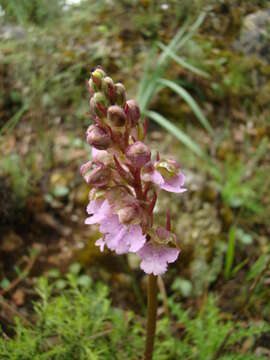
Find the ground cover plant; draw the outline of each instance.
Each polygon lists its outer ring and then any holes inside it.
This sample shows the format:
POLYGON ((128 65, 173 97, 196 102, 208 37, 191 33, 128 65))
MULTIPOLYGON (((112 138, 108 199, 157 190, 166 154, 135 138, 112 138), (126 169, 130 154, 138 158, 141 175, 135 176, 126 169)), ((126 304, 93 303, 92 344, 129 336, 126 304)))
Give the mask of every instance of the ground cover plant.
MULTIPOLYGON (((180 161, 187 191, 179 196, 160 191, 154 214, 157 226, 165 226, 166 210, 170 207, 172 228, 178 239, 181 253, 162 278, 158 278, 159 293, 157 339, 154 357, 161 358, 197 357, 208 351, 217 358, 269 358, 269 332, 266 325, 270 322, 269 291, 269 222, 270 206, 269 189, 269 73, 269 1, 213 1, 209 0, 187 1, 120 1, 114 2, 85 0, 71 6, 72 1, 58 2, 20 2, 20 7, 13 1, 0 1, 0 296, 1 345, 15 349, 16 331, 16 318, 20 319, 23 333, 32 330, 36 335, 38 314, 33 311, 33 301, 37 301, 35 277, 44 276, 54 283, 51 301, 59 295, 69 296, 70 285, 65 276, 70 264, 77 260, 81 265, 80 275, 90 276, 94 292, 96 282, 109 289, 110 311, 117 311, 125 317, 130 309, 133 313, 129 331, 138 326, 140 337, 128 354, 125 344, 117 345, 119 360, 137 349, 134 357, 143 352, 146 321, 147 280, 140 267, 140 262, 132 252, 119 257, 106 250, 101 253, 94 243, 101 237, 97 227, 84 225, 89 188, 78 173, 82 160, 91 158, 88 144, 83 140, 89 124, 88 94, 85 82, 94 67, 100 64, 115 82, 125 83, 128 98, 136 99, 141 109, 141 120, 148 122, 147 146, 158 151, 167 158, 170 154, 180 161), (218 326, 228 327, 229 338, 223 344, 213 339, 214 350, 205 338, 192 338, 192 331, 173 312, 172 306, 180 307, 200 330, 199 318, 212 300, 221 319, 213 323, 213 333, 224 333, 218 326), (260 334, 245 337, 233 344, 232 330, 239 327, 255 332, 260 323, 266 326, 260 334), (172 342, 178 344, 176 354, 172 352, 172 342)), ((104 348, 109 336, 107 332, 98 340, 104 348)), ((91 347, 92 354, 101 349, 91 347)))
MULTIPOLYGON (((65 278, 59 278, 49 282, 47 278, 38 279, 37 288, 38 299, 34 303, 35 319, 35 324, 25 326, 18 318, 14 329, 16 339, 12 340, 7 337, 0 339, 0 354, 2 359, 14 360, 47 359, 130 359, 134 360, 141 359, 139 353, 143 351, 145 330, 145 319, 139 317, 132 311, 125 311, 112 307, 109 298, 109 290, 103 283, 94 284, 92 279, 88 275, 78 273, 78 267, 74 263, 65 278), (59 291, 57 283, 60 279, 65 282, 65 291, 59 291)), ((255 341, 262 333, 269 331, 269 326, 259 320, 253 324, 238 323, 234 324, 229 319, 225 320, 224 316, 217 307, 215 298, 210 295, 205 301, 201 310, 195 315, 191 315, 189 311, 183 310, 177 300, 177 293, 174 293, 169 302, 170 317, 165 316, 158 320, 156 349, 154 359, 176 359, 180 358, 197 359, 212 359, 226 334, 234 327, 234 332, 229 341, 229 351, 220 359, 254 359, 252 353, 247 352, 237 355, 234 350, 243 342, 251 339, 255 341)), ((257 359, 265 359, 265 356, 258 356, 257 359)))

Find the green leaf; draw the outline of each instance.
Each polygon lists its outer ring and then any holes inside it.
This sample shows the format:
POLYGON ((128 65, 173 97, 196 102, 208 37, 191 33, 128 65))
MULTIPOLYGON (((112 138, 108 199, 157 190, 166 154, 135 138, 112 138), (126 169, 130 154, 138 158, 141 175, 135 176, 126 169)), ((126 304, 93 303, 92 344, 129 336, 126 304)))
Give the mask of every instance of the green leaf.
POLYGON ((210 124, 202 112, 198 105, 189 93, 182 87, 176 83, 170 80, 165 79, 161 79, 160 78, 159 83, 167 87, 168 87, 175 92, 182 98, 184 99, 193 111, 204 128, 213 136, 214 136, 214 132, 210 124))
POLYGON ((4 278, 0 283, 0 287, 4 289, 8 287, 10 285, 10 281, 6 278, 4 278))
POLYGON ((69 272, 76 275, 79 274, 80 270, 81 272, 81 265, 79 263, 75 262, 76 263, 71 264, 69 268, 69 272))
POLYGON ((192 289, 192 283, 188 280, 182 278, 178 278, 176 279, 175 279, 172 285, 172 289, 175 291, 179 291, 184 297, 187 297, 191 295, 192 289))
POLYGON ((194 153, 198 156, 202 158, 206 158, 206 156, 202 149, 187 135, 180 129, 173 124, 163 116, 160 114, 156 112, 152 111, 148 111, 147 110, 146 115, 152 119, 168 131, 173 135, 188 148, 194 153))
POLYGON ((59 186, 61 185, 57 186, 53 189, 53 193, 55 197, 63 197, 67 196, 69 192, 69 188, 65 186, 59 186))

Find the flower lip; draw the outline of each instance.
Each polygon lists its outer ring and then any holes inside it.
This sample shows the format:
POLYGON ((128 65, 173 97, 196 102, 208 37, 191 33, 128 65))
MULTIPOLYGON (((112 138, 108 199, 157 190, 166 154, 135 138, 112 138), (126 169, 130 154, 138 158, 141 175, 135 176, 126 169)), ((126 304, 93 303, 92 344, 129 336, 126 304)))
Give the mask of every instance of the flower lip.
POLYGON ((164 247, 166 246, 152 244, 151 242, 147 242, 137 253, 139 257, 140 257, 142 261, 140 266, 142 270, 143 270, 148 274, 160 275, 164 274, 167 270, 168 263, 172 263, 176 261, 180 252, 177 248, 164 247))

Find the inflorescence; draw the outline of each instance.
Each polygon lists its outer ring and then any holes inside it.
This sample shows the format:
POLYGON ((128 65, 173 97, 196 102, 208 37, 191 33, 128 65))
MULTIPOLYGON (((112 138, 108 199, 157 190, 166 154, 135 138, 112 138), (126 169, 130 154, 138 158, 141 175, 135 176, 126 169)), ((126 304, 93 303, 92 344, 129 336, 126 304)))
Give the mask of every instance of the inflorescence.
POLYGON ((140 120, 140 110, 135 100, 126 100, 126 93, 124 85, 120 83, 114 83, 112 79, 108 77, 102 68, 97 67, 91 74, 88 84, 90 96, 90 110, 93 123, 86 131, 87 142, 92 148, 92 160, 81 166, 81 173, 90 188, 87 212, 90 216, 84 222, 89 225, 98 224, 101 238, 95 242, 102 252, 105 246, 118 254, 124 254, 130 252, 135 253, 142 259, 140 266, 147 274, 159 275, 166 272, 168 264, 176 261, 180 251, 175 234, 171 232, 170 216, 167 212, 167 222, 166 227, 155 226, 153 222, 153 211, 157 200, 158 188, 169 192, 180 193, 186 191, 183 187, 185 178, 180 170, 180 166, 174 159, 161 159, 158 153, 155 160, 152 159, 150 148, 143 142, 146 135, 146 123, 142 124, 140 120))

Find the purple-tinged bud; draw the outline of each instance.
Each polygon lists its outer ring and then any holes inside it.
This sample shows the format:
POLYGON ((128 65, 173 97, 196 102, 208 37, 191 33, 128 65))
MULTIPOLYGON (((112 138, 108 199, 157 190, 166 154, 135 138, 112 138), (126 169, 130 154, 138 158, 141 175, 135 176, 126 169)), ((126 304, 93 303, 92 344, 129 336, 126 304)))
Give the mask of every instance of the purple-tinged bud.
POLYGON ((98 92, 94 94, 90 101, 90 109, 93 114, 99 116, 99 117, 103 117, 106 116, 107 112, 107 108, 109 104, 107 99, 106 98, 103 93, 99 92, 98 92))
POLYGON ((91 74, 91 78, 95 85, 96 85, 97 89, 101 89, 102 84, 102 80, 106 75, 106 73, 100 68, 98 68, 94 70, 91 74))
POLYGON ((125 104, 126 100, 126 91, 124 85, 121 83, 117 83, 115 84, 115 88, 116 96, 115 101, 117 105, 122 106, 125 104))
POLYGON ((140 111, 139 107, 136 102, 137 101, 130 99, 132 100, 128 100, 125 104, 125 112, 130 123, 132 127, 136 126, 139 122, 140 118, 140 111))
POLYGON ((96 153, 94 157, 94 161, 100 162, 104 164, 106 166, 110 166, 114 164, 114 161, 112 153, 111 155, 108 151, 102 150, 98 150, 100 151, 96 151, 96 153))
POLYGON ((142 142, 138 141, 128 147, 126 151, 126 156, 133 166, 137 167, 135 168, 140 168, 150 161, 151 157, 151 152, 149 148, 142 142))
POLYGON ((108 108, 107 115, 108 124, 112 127, 121 127, 125 126, 126 120, 126 115, 124 111, 120 106, 116 105, 113 105, 108 108))
POLYGON ((111 138, 109 134, 107 134, 104 130, 99 127, 95 125, 91 125, 87 130, 87 140, 88 144, 95 147, 96 149, 101 150, 106 150, 111 144, 111 138))
POLYGON ((80 170, 81 174, 84 178, 87 183, 95 187, 102 187, 106 186, 109 182, 111 177, 111 169, 103 164, 96 162, 90 161, 85 164, 82 165, 80 170))

